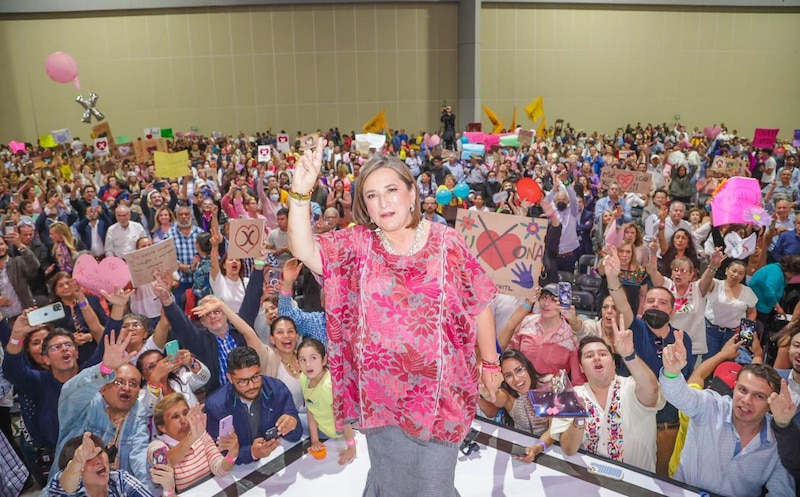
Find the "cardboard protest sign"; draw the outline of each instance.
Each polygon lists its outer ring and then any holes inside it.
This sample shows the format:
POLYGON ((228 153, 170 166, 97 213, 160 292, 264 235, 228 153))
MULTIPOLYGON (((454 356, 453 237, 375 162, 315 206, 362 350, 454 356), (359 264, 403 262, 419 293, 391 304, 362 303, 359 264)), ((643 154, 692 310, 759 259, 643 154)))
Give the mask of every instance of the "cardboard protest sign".
POLYGON ((163 138, 158 140, 137 140, 134 144, 134 152, 137 162, 143 163, 152 159, 154 151, 168 152, 167 141, 163 138))
POLYGON ((652 177, 650 173, 633 171, 624 169, 617 169, 609 167, 603 167, 601 174, 601 190, 607 190, 609 186, 613 181, 620 185, 622 192, 634 192, 644 196, 649 195, 652 187, 652 177))
POLYGON ((284 133, 279 133, 276 138, 277 146, 278 151, 285 154, 290 152, 290 140, 288 134, 284 133))
POLYGON ((377 150, 381 150, 386 142, 386 135, 382 134, 370 133, 366 133, 362 134, 356 134, 356 141, 364 141, 369 143, 369 148, 373 148, 377 150))
POLYGON ((113 153, 116 149, 116 143, 110 129, 110 125, 108 121, 103 121, 92 127, 91 138, 100 138, 105 137, 108 139, 109 151, 113 153))
POLYGON ((134 287, 139 287, 145 284, 155 281, 154 271, 161 270, 166 274, 170 274, 178 269, 179 264, 174 240, 170 237, 160 242, 145 248, 129 253, 125 257, 130 273, 130 278, 134 287))
POLYGON ((738 176, 743 176, 747 165, 743 160, 729 158, 722 156, 716 156, 712 161, 711 168, 717 172, 721 172, 729 177, 738 176))
POLYGON ((180 178, 190 173, 189 164, 189 157, 187 149, 176 153, 169 153, 157 151, 154 152, 154 160, 156 175, 161 178, 180 178))
POLYGON ((756 127, 752 145, 755 148, 773 148, 776 139, 780 129, 773 129, 757 128, 756 127))
POLYGON ((130 279, 130 274, 127 266, 124 260, 117 257, 106 257, 99 264, 91 254, 83 254, 76 259, 73 271, 73 278, 83 287, 99 295, 101 290, 112 293, 115 287, 121 289, 128 285, 130 279))
POLYGON ((520 130, 518 135, 518 139, 520 143, 524 146, 531 146, 534 135, 534 131, 530 130, 520 130))
POLYGON ((726 224, 753 224, 745 215, 752 209, 761 208, 761 193, 760 182, 756 179, 737 176, 726 180, 718 189, 714 195, 711 202, 713 215, 713 226, 720 226, 726 224))
POLYGON ((266 163, 270 161, 271 157, 271 148, 267 145, 259 145, 258 148, 258 163, 266 163))
POLYGON ((229 231, 230 235, 229 240, 228 257, 237 259, 252 258, 259 256, 262 246, 262 241, 264 237, 265 225, 263 219, 236 219, 230 221, 229 231))
POLYGON ((315 132, 311 134, 302 136, 300 139, 300 147, 299 152, 303 152, 306 150, 312 150, 316 149, 320 137, 320 133, 315 132))
POLYGON ((161 128, 150 127, 152 128, 143 128, 143 137, 149 140, 156 140, 162 138, 161 128))
POLYGON ((632 150, 618 150, 618 157, 620 160, 624 160, 629 158, 631 157, 635 157, 635 152, 632 150))
POLYGON ((502 293, 519 297, 530 296, 538 281, 542 268, 545 249, 544 244, 548 223, 546 218, 531 218, 498 213, 470 211, 460 208, 457 214, 455 228, 464 238, 468 248, 487 272, 502 293))
POLYGON ((369 155, 369 149, 370 147, 368 142, 364 141, 355 141, 357 153, 363 157, 368 157, 369 155))

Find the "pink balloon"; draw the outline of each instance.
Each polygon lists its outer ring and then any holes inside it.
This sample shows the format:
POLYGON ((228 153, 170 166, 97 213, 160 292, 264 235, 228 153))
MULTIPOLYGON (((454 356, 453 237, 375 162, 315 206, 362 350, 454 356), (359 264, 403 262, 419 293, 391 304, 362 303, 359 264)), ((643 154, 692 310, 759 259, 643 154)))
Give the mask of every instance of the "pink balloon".
POLYGON ((721 127, 717 126, 713 127, 705 127, 703 131, 704 135, 710 139, 714 140, 718 134, 722 131, 721 127))
POLYGON ((49 77, 54 81, 60 83, 67 83, 72 81, 76 88, 80 88, 78 76, 78 65, 74 58, 69 54, 62 52, 56 52, 49 55, 45 62, 46 71, 49 77))
POLYGON ((439 145, 441 140, 439 136, 436 134, 435 134, 430 137, 430 142, 431 146, 435 147, 439 145))

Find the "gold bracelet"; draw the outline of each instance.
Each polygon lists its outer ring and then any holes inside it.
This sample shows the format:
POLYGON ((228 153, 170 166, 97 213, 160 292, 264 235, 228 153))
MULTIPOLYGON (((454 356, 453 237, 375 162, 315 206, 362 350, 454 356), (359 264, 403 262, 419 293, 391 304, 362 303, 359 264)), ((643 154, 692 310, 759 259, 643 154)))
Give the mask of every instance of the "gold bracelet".
POLYGON ((290 189, 287 193, 290 198, 300 201, 306 201, 311 199, 313 191, 313 188, 312 190, 305 194, 298 193, 291 190, 290 189))

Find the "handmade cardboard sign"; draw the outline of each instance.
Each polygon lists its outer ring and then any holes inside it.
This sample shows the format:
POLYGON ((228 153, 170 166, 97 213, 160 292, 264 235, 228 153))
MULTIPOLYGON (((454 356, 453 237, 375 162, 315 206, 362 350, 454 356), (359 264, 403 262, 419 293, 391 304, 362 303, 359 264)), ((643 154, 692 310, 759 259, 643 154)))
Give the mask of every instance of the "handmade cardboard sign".
POLYGON ((646 172, 640 172, 622 169, 617 169, 609 167, 603 167, 601 174, 601 190, 607 190, 609 186, 613 181, 620 185, 622 192, 634 192, 644 196, 649 195, 652 187, 652 175, 646 172))
POLYGON ((752 147, 757 148, 773 148, 776 139, 780 129, 774 129, 756 128, 755 131, 752 147))
POLYGON ((103 121, 92 127, 92 131, 91 134, 92 138, 98 138, 107 137, 109 146, 109 151, 113 153, 116 149, 116 143, 110 129, 110 125, 108 121, 103 121))
POLYGON ((267 145, 259 145, 258 148, 258 163, 266 163, 270 161, 271 157, 271 148, 267 145))
POLYGON ((522 297, 531 295, 534 287, 537 286, 542 267, 545 249, 544 244, 548 223, 546 218, 531 218, 498 213, 473 211, 459 209, 457 214, 455 228, 464 238, 469 249, 493 280, 501 293, 522 297))
POLYGON ((163 139, 157 140, 137 140, 134 144, 134 151, 137 162, 142 163, 152 160, 154 151, 168 152, 167 140, 163 139))
POLYGON ((94 154, 99 157, 107 156, 110 154, 108 138, 106 136, 101 138, 94 138, 94 154))
POLYGON ((521 129, 518 135, 519 142, 524 146, 531 146, 532 142, 535 132, 531 130, 527 130, 521 129))
POLYGON ((729 177, 738 176, 744 176, 744 171, 747 165, 743 160, 729 158, 722 156, 716 156, 712 161, 711 169, 717 172, 721 172, 729 177))
POLYGON ((134 287, 138 287, 156 280, 154 274, 156 270, 161 270, 166 274, 170 274, 178 269, 179 264, 174 240, 170 237, 160 242, 145 248, 130 253, 125 256, 130 273, 130 278, 134 287))
POLYGON ((168 153, 157 151, 154 152, 154 160, 156 175, 161 178, 179 178, 191 173, 189 166, 189 157, 187 149, 176 153, 168 153))
POLYGON ((276 138, 277 146, 278 151, 285 154, 290 152, 290 140, 288 134, 284 133, 279 133, 276 138))
POLYGON ((101 290, 112 293, 115 287, 121 289, 128 285, 130 279, 130 275, 127 265, 123 259, 116 257, 106 257, 99 264, 91 254, 83 254, 76 259, 73 271, 73 278, 83 287, 99 295, 101 290))
POLYGON ((143 137, 148 140, 156 140, 162 138, 161 128, 150 127, 152 128, 143 128, 143 137))
POLYGON ((230 232, 229 243, 228 257, 240 259, 259 257, 262 246, 262 241, 264 237, 265 225, 263 219, 236 219, 230 221, 229 234, 230 232))
POLYGON ((299 151, 303 152, 306 150, 313 150, 317 147, 318 141, 320 137, 320 133, 314 133, 300 137, 300 147, 299 151))

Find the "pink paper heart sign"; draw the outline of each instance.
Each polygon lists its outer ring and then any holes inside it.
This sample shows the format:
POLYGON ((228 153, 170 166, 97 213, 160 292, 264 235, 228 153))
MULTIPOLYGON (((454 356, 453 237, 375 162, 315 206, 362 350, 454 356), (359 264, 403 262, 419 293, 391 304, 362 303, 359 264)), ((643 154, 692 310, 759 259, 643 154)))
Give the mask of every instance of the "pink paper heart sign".
POLYGON ((104 259, 99 263, 89 254, 84 254, 77 258, 73 270, 73 278, 84 288, 99 295, 101 290, 111 293, 115 287, 121 289, 127 286, 130 281, 130 273, 127 264, 123 259, 116 257, 108 257, 104 259))

